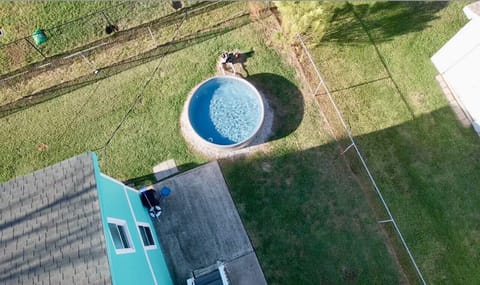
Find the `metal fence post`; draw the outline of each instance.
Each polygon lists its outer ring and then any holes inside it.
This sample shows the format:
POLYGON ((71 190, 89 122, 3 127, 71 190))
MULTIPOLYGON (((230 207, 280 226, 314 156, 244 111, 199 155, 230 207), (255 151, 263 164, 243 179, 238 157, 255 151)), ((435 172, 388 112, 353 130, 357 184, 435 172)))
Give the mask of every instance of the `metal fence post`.
POLYGON ((31 46, 45 59, 47 58, 35 45, 28 40, 28 38, 24 38, 27 43, 31 46))
POLYGON ((340 111, 322 77, 314 60, 312 56, 300 35, 297 34, 297 37, 305 53, 317 76, 320 81, 320 83, 324 88, 329 100, 334 108, 336 114, 338 118, 342 124, 352 144, 343 152, 345 152, 352 147, 354 148, 360 161, 368 176, 370 181, 382 204, 389 218, 390 219, 380 222, 391 222, 400 239, 402 244, 408 255, 422 284, 426 285, 427 284, 403 236, 392 214, 388 205, 374 179, 354 139, 350 129, 347 125, 340 111))

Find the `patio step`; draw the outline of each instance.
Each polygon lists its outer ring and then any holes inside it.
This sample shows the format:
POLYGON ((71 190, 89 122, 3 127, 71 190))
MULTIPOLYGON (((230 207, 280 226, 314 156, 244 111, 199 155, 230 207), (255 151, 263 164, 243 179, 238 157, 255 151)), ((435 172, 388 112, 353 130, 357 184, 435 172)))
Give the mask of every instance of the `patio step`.
POLYGON ((165 161, 153 167, 153 172, 155 177, 157 181, 159 181, 178 173, 179 172, 178 170, 174 159, 170 159, 170 160, 165 161))

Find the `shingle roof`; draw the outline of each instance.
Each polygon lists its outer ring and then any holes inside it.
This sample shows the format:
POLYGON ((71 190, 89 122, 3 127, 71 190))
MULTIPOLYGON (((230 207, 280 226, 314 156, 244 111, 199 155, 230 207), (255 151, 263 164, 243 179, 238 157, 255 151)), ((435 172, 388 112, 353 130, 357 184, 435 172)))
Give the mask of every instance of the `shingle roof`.
POLYGON ((0 185, 0 284, 111 284, 110 274, 99 206, 92 157, 90 153, 86 153, 0 185))

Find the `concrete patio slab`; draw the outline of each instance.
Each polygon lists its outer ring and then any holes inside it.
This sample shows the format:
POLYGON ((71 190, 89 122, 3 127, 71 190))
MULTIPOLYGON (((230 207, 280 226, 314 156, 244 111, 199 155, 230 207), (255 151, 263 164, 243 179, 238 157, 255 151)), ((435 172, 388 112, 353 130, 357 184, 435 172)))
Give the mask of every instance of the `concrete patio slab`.
POLYGON ((232 285, 265 285, 267 284, 255 253, 253 252, 238 258, 225 264, 226 271, 230 281, 232 285))
POLYGON ((218 163, 215 161, 165 180, 157 184, 159 188, 166 186, 173 190, 171 194, 162 201, 163 212, 156 224, 156 229, 173 279, 175 284, 186 284, 186 280, 191 277, 193 271, 211 266, 219 261, 224 263, 229 276, 230 284, 243 284, 256 285, 267 284, 251 244, 229 192, 218 163))
POLYGON ((175 160, 171 159, 166 161, 165 161, 153 167, 153 172, 156 179, 158 181, 178 173, 178 170, 176 165, 175 160))

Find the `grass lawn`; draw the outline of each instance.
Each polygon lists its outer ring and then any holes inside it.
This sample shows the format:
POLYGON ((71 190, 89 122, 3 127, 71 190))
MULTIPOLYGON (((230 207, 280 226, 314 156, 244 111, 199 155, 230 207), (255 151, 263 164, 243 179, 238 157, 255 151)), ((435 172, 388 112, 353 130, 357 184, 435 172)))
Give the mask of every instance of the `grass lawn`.
MULTIPOLYGON (((338 9, 326 34, 320 43, 310 40, 311 50, 321 71, 357 141, 380 188, 383 192, 428 284, 474 284, 480 280, 480 262, 478 250, 480 239, 479 211, 480 195, 477 190, 480 183, 479 141, 473 130, 463 128, 456 120, 434 78, 437 73, 429 58, 467 22, 461 8, 469 2, 413 2, 409 3, 384 2, 347 6, 338 9)), ((358 174, 363 171, 357 167, 358 174)))
POLYGON ((70 2, 40 2, 33 3, 19 2, 4 2, 0 3, 0 14, 1 20, 0 25, 4 31, 4 35, 1 39, 1 43, 7 43, 23 37, 30 36, 33 31, 37 28, 47 29, 56 26, 74 19, 112 6, 112 2, 90 2, 86 3, 70 2))
POLYGON ((406 282, 385 244, 385 239, 362 192, 340 156, 338 146, 327 136, 316 105, 312 99, 306 99, 305 104, 304 117, 295 132, 284 138, 273 141, 269 152, 234 161, 224 160, 222 166, 234 199, 255 247, 269 284, 402 284, 406 282))
POLYGON ((163 57, 128 69, 64 95, 7 116, 0 119, 0 182, 30 172, 83 152, 97 149, 102 171, 118 179, 128 179, 147 176, 156 163, 173 157, 179 165, 187 167, 206 161, 190 151, 179 132, 179 117, 187 94, 196 84, 214 74, 217 57, 222 51, 237 48, 243 51, 255 50, 254 56, 248 60, 247 65, 251 80, 269 97, 276 112, 276 136, 264 151, 242 159, 221 161, 236 204, 252 239, 269 284, 332 284, 359 283, 396 284, 404 280, 385 243, 385 238, 362 192, 338 155, 338 148, 327 135, 313 99, 302 100, 294 70, 285 63, 281 56, 266 44, 261 24, 252 23, 187 46, 163 57), (110 137, 158 64, 160 68, 146 88, 144 96, 106 148, 102 148, 110 137))
MULTIPOLYGON (((147 26, 141 25, 129 30, 123 30, 109 38, 101 39, 102 46, 80 54, 70 51, 70 57, 66 60, 59 58, 48 60, 52 65, 44 69, 30 68, 29 72, 0 82, 0 116, 22 106, 45 101, 47 99, 54 97, 54 91, 87 84, 100 79, 160 57, 166 53, 170 53, 201 41, 215 37, 217 33, 223 33, 243 25, 250 20, 245 3, 225 2, 201 2, 164 16, 159 12, 158 19, 149 22, 147 26), (93 69, 101 70, 100 74, 94 75, 93 69), (176 29, 183 22, 181 30, 177 33, 176 29), (190 21, 182 22, 187 14, 190 21)), ((98 46, 98 41, 92 44, 98 46)))
MULTIPOLYGON (((0 39, 0 44, 6 44, 21 38, 27 37, 33 43, 31 36, 36 27, 46 30, 49 41, 37 47, 46 57, 53 56, 108 36, 105 32, 105 27, 110 23, 117 25, 122 30, 128 29, 163 16, 173 11, 169 2, 165 1, 155 2, 95 1, 88 2, 41 1, 37 2, 0 2, 0 26, 5 34, 0 39), (102 10, 104 13, 95 13, 102 10)), ((0 51, 0 75, 12 71, 24 65, 42 60, 42 56, 24 40, 13 44, 1 46, 0 51)))

